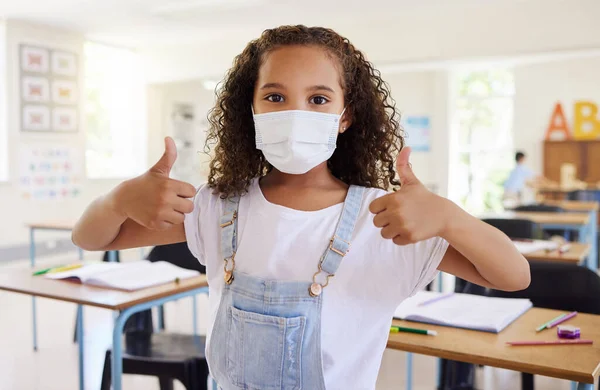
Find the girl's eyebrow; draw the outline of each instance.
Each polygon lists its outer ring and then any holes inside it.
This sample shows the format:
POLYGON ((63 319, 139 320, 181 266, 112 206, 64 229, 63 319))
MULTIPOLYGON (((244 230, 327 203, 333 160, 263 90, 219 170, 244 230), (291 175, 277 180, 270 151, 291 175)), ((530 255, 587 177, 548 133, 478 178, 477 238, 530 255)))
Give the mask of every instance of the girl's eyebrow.
POLYGON ((266 83, 259 89, 285 89, 284 85, 279 83, 266 83))
MULTIPOLYGON (((315 91, 324 90, 332 93, 336 92, 330 87, 325 85, 315 85, 308 88, 306 89, 309 91, 315 91)), ((280 83, 266 83, 260 88, 261 90, 268 89, 286 89, 284 85, 280 83)))
POLYGON ((333 93, 335 92, 332 88, 325 85, 316 85, 311 87, 310 87, 306 90, 313 91, 324 90, 333 93))

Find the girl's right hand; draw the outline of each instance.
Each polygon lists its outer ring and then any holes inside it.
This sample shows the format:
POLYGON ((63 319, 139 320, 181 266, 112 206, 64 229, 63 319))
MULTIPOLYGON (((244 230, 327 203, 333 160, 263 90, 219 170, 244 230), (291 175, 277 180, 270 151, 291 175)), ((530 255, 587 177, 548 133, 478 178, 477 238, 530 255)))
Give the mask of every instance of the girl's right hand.
POLYGON ((147 172, 142 175, 121 184, 117 191, 115 202, 115 210, 122 215, 149 229, 156 230, 165 230, 173 225, 182 224, 184 220, 184 214, 192 212, 194 207, 192 200, 188 199, 194 197, 196 190, 191 184, 169 178, 170 171, 177 158, 177 151, 174 141, 169 137, 165 137, 165 152, 158 162, 147 172))

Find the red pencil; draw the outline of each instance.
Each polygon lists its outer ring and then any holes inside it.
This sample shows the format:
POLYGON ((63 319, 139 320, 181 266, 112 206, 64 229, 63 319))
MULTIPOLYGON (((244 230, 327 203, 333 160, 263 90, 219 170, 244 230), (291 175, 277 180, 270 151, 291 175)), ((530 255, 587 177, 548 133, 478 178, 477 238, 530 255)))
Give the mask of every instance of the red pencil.
POLYGON ((563 340, 541 341, 515 341, 507 342, 508 345, 515 346, 534 346, 555 345, 578 344, 593 344, 593 340, 587 340, 579 339, 577 340, 563 340))

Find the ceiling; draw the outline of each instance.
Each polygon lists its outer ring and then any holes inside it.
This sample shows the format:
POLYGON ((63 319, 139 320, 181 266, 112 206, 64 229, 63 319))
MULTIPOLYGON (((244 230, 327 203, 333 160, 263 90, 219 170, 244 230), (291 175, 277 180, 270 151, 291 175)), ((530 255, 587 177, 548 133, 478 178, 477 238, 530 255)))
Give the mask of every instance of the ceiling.
MULTIPOLYGON (((406 10, 441 5, 445 0, 346 0, 340 1, 328 0, 271 0, 0 0, 0 17, 21 19, 83 32, 88 38, 127 47, 198 43, 233 38, 242 34, 255 36, 266 28, 284 24, 324 25, 335 28, 345 27, 350 28, 358 24, 378 23, 387 18, 400 15, 406 10)), ((519 0, 452 0, 455 5, 474 3, 485 4, 519 0)))
POLYGON ((580 51, 597 56, 600 49, 600 25, 596 16, 600 14, 600 0, 0 0, 0 18, 18 19, 80 32, 88 39, 117 46, 135 48, 145 58, 147 78, 156 82, 218 76, 230 66, 232 58, 241 51, 248 41, 257 37, 265 29, 284 24, 326 25, 347 37, 381 69, 420 68, 464 61, 464 59, 515 58, 537 53, 557 57, 574 54, 581 56, 580 51))

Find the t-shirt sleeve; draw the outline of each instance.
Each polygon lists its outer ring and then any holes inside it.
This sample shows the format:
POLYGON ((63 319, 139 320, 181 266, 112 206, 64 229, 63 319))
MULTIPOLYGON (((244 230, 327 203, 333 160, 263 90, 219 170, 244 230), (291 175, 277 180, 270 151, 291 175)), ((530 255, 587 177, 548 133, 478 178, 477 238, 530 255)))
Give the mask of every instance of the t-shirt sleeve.
POLYGON ((203 185, 197 188, 196 194, 193 199, 194 207, 192 212, 185 214, 184 224, 184 228, 188 247, 190 251, 199 261, 202 265, 206 265, 203 247, 204 248, 200 225, 202 206, 202 200, 204 196, 203 185))
POLYGON ((436 237, 410 245, 404 247, 405 251, 405 257, 416 263, 416 266, 412 268, 413 272, 412 277, 412 284, 413 288, 410 296, 415 294, 431 283, 437 274, 437 269, 443 258, 448 248, 449 244, 443 239, 439 237, 436 237))

